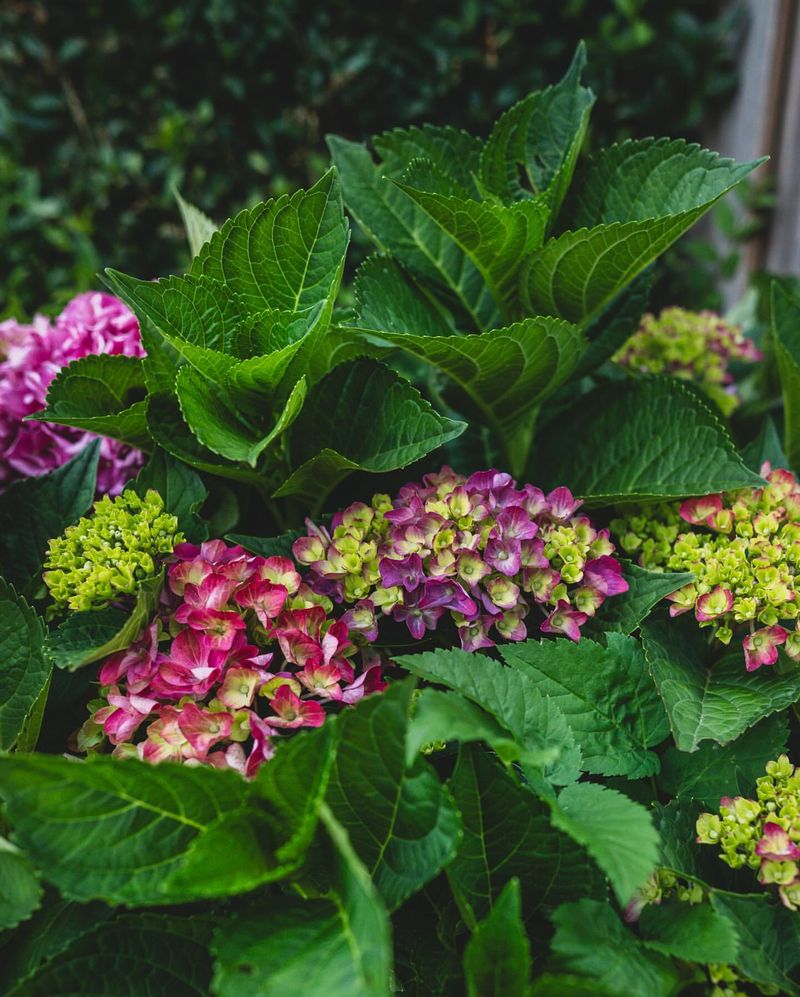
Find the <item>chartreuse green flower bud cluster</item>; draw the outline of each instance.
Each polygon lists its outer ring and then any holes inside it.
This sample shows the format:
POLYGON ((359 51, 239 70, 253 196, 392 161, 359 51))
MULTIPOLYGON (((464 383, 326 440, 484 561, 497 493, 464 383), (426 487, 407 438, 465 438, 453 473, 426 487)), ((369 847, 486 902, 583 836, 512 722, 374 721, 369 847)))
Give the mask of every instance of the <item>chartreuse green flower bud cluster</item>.
POLYGON ((696 823, 697 843, 718 846, 723 861, 733 869, 748 868, 758 872, 758 881, 764 886, 777 886, 781 902, 791 910, 800 910, 800 771, 794 767, 786 755, 781 755, 778 759, 767 763, 765 776, 757 780, 756 799, 722 797, 718 814, 702 813, 696 823))
POLYGON ((737 627, 747 629, 743 644, 748 671, 776 663, 780 644, 791 659, 800 660, 800 632, 798 622, 800 583, 800 484, 791 472, 764 465, 760 471, 767 481, 766 487, 705 496, 683 502, 642 507, 612 521, 611 528, 624 552, 637 556, 642 567, 660 571, 692 572, 696 579, 670 595, 672 617, 692 610, 701 627, 710 627, 718 639, 728 645, 737 627))
POLYGON ((92 514, 81 519, 61 536, 51 540, 43 577, 57 608, 78 611, 102 608, 120 597, 134 593, 143 581, 156 575, 159 569, 158 558, 172 553, 175 546, 184 541, 175 516, 165 511, 163 499, 155 490, 149 490, 143 498, 131 490, 112 500, 107 495, 95 503, 92 514))
POLYGON ((740 403, 729 368, 729 363, 736 360, 753 362, 761 359, 761 354, 752 341, 744 336, 740 328, 725 322, 718 314, 709 311, 693 312, 677 307, 661 310, 659 317, 649 314, 644 316, 639 328, 613 358, 618 364, 634 372, 670 375, 695 382, 719 407, 728 416, 740 403))

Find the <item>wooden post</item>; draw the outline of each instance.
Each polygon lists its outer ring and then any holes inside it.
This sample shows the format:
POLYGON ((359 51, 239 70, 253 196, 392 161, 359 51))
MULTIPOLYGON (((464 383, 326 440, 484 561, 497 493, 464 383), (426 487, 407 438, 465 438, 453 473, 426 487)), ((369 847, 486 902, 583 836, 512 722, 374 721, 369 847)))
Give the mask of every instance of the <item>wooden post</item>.
MULTIPOLYGON (((769 223, 744 246, 732 247, 721 233, 712 231, 712 240, 723 253, 737 248, 742 258, 737 272, 721 289, 727 307, 732 304, 744 293, 750 272, 765 266, 784 272, 791 269, 800 274, 800 196, 796 181, 800 173, 800 20, 797 0, 745 0, 749 23, 739 59, 740 83, 736 96, 718 124, 709 130, 708 145, 722 154, 743 162, 769 154, 771 160, 754 177, 763 177, 767 171, 777 178, 778 202, 769 223)), ((741 206, 735 208, 741 218, 741 206)))

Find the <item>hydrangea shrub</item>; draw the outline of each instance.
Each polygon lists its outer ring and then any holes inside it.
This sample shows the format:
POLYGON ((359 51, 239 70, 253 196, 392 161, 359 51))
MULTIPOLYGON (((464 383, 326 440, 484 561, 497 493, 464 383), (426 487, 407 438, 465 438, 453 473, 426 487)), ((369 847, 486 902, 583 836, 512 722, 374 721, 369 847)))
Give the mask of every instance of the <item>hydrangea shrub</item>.
MULTIPOLYGON (((98 504, 98 440, 0 492, 0 988, 4 993, 285 994, 377 997, 393 993, 674 997, 679 994, 800 994, 795 769, 800 678, 795 582, 800 458, 800 304, 784 286, 773 289, 763 362, 729 421, 735 378, 753 349, 717 319, 674 312, 647 320, 648 265, 752 169, 678 140, 641 139, 583 155, 594 96, 581 82, 582 48, 561 81, 511 107, 484 139, 444 126, 407 127, 376 136, 368 146, 331 137, 334 166, 311 188, 256 205, 219 226, 183 203, 193 257, 187 273, 158 279, 107 270, 106 281, 135 317, 94 296, 87 327, 114 325, 122 339, 42 371, 22 427, 110 439, 147 457, 117 449, 112 488, 102 463, 98 504), (358 268, 352 294, 340 294, 350 233, 346 210, 378 250, 358 268), (629 362, 613 361, 632 335, 629 362)), ((68 341, 64 318, 38 324, 37 342, 68 341)))

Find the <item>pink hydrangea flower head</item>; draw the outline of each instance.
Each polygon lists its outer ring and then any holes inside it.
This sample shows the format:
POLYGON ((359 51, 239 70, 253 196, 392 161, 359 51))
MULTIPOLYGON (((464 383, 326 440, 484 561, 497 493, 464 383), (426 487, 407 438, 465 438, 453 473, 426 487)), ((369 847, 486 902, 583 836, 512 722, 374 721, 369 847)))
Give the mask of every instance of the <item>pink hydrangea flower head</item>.
MULTIPOLYGON (((75 297, 53 322, 39 315, 28 326, 10 319, 0 324, 0 488, 24 477, 42 475, 62 465, 83 449, 93 435, 85 431, 52 423, 23 422, 23 418, 45 408, 48 388, 61 369, 71 362, 91 354, 143 356, 138 324, 133 314, 116 297, 100 292, 91 292, 75 297)), ((141 452, 111 439, 102 438, 96 494, 118 495, 127 481, 134 477, 144 461, 141 452)))
POLYGON ((377 632, 375 605, 363 599, 342 619, 333 618, 318 596, 303 582, 289 558, 262 558, 216 540, 199 546, 181 543, 172 548, 169 572, 154 619, 130 647, 109 657, 100 667, 101 700, 93 703, 90 717, 77 737, 81 750, 99 750, 110 741, 117 757, 137 757, 151 763, 170 762, 229 768, 251 779, 274 754, 277 742, 301 728, 322 726, 331 703, 344 707, 384 688, 381 654, 363 643, 377 632))

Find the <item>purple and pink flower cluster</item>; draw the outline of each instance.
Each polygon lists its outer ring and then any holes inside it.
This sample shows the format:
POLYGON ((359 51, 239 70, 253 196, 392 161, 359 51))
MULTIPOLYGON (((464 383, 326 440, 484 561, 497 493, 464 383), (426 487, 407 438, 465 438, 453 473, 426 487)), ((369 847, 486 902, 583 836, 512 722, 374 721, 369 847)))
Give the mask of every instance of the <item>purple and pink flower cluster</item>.
POLYGON ((539 616, 538 631, 579 640, 581 627, 607 599, 628 589, 607 530, 596 530, 586 516, 576 514, 581 503, 563 486, 546 494, 530 484, 519 488, 509 474, 490 469, 464 477, 445 466, 438 473, 426 475, 421 483, 406 484, 392 501, 388 495, 375 495, 370 505, 355 503, 334 517, 329 529, 309 522, 306 536, 294 542, 294 557, 309 570, 308 583, 316 593, 353 606, 343 616, 349 628, 373 642, 377 637, 379 613, 404 624, 415 641, 436 628, 446 613, 456 625, 462 648, 469 651, 494 646, 497 639, 524 641, 530 629, 526 621, 531 613, 539 616))
POLYGON ((157 615, 134 645, 106 659, 100 670, 101 698, 92 704, 92 715, 78 734, 78 748, 91 751, 110 740, 116 756, 135 756, 150 762, 173 761, 235 769, 250 778, 274 752, 274 740, 292 729, 322 726, 328 705, 349 704, 384 687, 377 655, 363 646, 360 668, 354 664, 359 652, 346 623, 327 614, 324 602, 305 585, 290 558, 252 556, 243 549, 214 539, 199 546, 179 544, 170 559, 157 615))
MULTIPOLYGON (((82 430, 44 422, 24 422, 24 417, 45 408, 48 387, 61 369, 72 361, 93 354, 143 356, 137 319, 118 299, 105 293, 90 292, 76 296, 53 322, 38 314, 29 326, 11 319, 0 323, 0 489, 23 477, 41 475, 62 465, 79 452, 94 435, 82 430)), ((118 494, 143 463, 141 452, 110 438, 102 438, 96 494, 118 494)))

